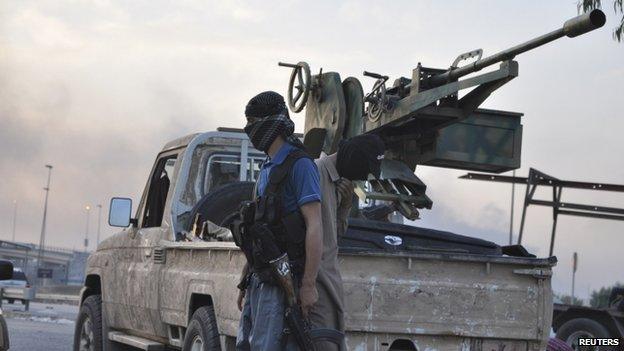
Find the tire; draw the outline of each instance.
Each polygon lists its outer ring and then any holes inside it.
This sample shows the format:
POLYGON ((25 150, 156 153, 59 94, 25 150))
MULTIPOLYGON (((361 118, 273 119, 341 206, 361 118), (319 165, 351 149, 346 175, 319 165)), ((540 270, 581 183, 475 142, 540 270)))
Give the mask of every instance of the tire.
POLYGON ((219 351, 221 350, 218 330, 214 310, 212 306, 204 306, 197 309, 193 315, 186 331, 182 351, 219 351))
POLYGON ((196 214, 200 213, 204 220, 209 220, 217 225, 224 226, 224 220, 233 213, 239 210, 241 202, 247 200, 251 200, 253 196, 254 182, 235 182, 223 185, 205 195, 196 205, 191 211, 191 226, 196 214))
POLYGON ((74 351, 102 351, 102 324, 101 301, 101 295, 90 295, 85 299, 79 312, 77 317, 74 338, 74 351))
MULTIPOLYGON (((609 338, 609 331, 601 324, 594 320, 586 318, 577 318, 568 321, 561 326, 557 331, 556 336, 559 339, 564 341, 575 350, 594 350, 592 347, 578 346, 578 337, 599 338, 609 338)), ((595 349, 601 351, 606 350, 610 350, 610 348, 599 347, 595 349)))
POLYGON ((9 334, 7 324, 5 319, 1 314, 0 316, 0 351, 7 351, 10 349, 9 334))

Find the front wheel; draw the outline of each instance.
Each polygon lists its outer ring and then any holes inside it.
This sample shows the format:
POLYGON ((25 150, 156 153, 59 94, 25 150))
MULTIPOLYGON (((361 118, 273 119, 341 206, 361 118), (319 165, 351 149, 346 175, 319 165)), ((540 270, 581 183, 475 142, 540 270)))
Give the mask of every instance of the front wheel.
POLYGON ((7 324, 4 318, 0 312, 0 351, 8 351, 10 346, 9 339, 9 334, 7 324))
POLYGON ((85 299, 79 312, 76 322, 74 337, 74 351, 102 351, 102 325, 101 302, 101 295, 91 295, 85 299))
POLYGON ((193 315, 186 332, 184 340, 183 351, 219 351, 221 350, 217 325, 213 307, 211 306, 204 306, 197 309, 193 315))

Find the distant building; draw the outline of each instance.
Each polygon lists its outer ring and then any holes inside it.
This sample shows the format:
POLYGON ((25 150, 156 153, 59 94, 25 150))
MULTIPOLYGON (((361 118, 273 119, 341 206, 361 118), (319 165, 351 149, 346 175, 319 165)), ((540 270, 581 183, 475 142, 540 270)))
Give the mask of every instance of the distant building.
POLYGON ((41 256, 40 272, 46 277, 37 280, 37 261, 39 253, 39 249, 38 245, 0 240, 0 259, 11 260, 15 267, 21 268, 25 273, 30 283, 34 285, 38 283, 41 285, 81 285, 84 281, 84 274, 87 260, 89 253, 61 248, 58 248, 46 246, 41 256))

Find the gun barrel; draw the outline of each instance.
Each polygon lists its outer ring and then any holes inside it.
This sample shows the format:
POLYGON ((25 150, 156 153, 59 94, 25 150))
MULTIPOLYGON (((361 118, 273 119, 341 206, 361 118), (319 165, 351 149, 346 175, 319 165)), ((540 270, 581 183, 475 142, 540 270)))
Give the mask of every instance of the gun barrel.
POLYGON ((514 58, 515 56, 558 39, 564 36, 572 38, 586 33, 601 27, 605 24, 606 20, 605 14, 599 8, 573 18, 566 21, 562 27, 549 33, 545 34, 521 44, 487 57, 483 58, 472 63, 455 69, 451 69, 441 74, 430 77, 427 82, 430 87, 439 86, 471 73, 478 71, 493 64, 514 58))

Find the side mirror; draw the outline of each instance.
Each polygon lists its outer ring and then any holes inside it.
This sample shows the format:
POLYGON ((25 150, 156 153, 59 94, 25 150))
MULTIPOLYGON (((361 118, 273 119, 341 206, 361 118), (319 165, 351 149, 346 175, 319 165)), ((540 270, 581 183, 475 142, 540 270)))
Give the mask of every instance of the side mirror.
POLYGON ((121 198, 115 197, 111 199, 109 214, 109 225, 116 227, 127 227, 133 222, 131 218, 132 200, 128 198, 121 198))
POLYGON ((14 270, 13 263, 9 261, 5 260, 0 260, 0 280, 8 280, 13 278, 13 272, 14 270))

